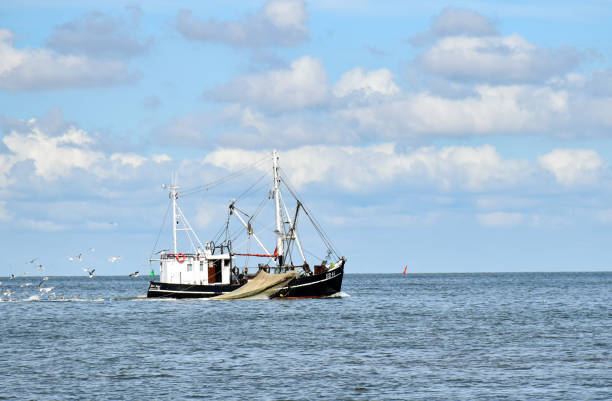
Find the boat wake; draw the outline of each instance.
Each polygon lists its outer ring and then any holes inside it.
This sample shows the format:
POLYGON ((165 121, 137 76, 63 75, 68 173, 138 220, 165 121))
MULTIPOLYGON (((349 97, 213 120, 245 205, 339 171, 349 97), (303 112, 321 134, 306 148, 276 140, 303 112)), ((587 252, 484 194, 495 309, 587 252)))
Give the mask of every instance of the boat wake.
POLYGON ((38 295, 33 295, 27 298, 19 299, 4 299, 0 298, 0 302, 18 303, 33 302, 45 302, 43 303, 52 302, 101 302, 124 301, 128 301, 147 300, 146 296, 142 295, 134 297, 121 297, 113 298, 109 297, 105 298, 82 298, 78 297, 74 298, 65 298, 55 297, 53 298, 41 297, 38 295))
POLYGON ((326 297, 327 298, 347 298, 351 296, 350 294, 341 291, 326 297))

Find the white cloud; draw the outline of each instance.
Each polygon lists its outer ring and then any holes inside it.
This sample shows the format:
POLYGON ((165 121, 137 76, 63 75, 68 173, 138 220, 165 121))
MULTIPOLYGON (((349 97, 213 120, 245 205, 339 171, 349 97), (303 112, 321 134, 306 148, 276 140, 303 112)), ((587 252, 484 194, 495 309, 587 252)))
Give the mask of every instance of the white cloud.
POLYGON ((300 0, 271 0, 264 5, 262 14, 275 26, 281 28, 291 28, 305 32, 306 28, 307 15, 304 2, 300 0))
POLYGON ((551 152, 538 157, 538 161, 542 168, 546 169, 555 176, 556 181, 565 186, 569 187, 587 185, 596 183, 601 174, 604 167, 605 163, 598 153, 594 150, 582 149, 556 149, 551 152))
POLYGON ((220 21, 212 19, 206 20, 200 20, 193 16, 191 10, 182 10, 177 16, 175 23, 176 29, 185 37, 192 40, 223 43, 229 45, 239 47, 290 46, 298 45, 308 39, 308 30, 306 25, 308 17, 305 8, 304 2, 300 0, 269 0, 256 14, 248 16, 242 21, 220 21))
POLYGON ((513 228, 521 226, 538 229, 545 228, 557 228, 566 226, 571 223, 566 216, 552 215, 543 215, 539 213, 533 213, 525 211, 518 212, 516 211, 511 212, 503 211, 494 211, 492 212, 477 214, 476 217, 479 223, 485 227, 504 228, 513 228))
POLYGON ((145 40, 139 39, 136 30, 138 23, 138 18, 133 18, 131 22, 100 12, 90 12, 72 21, 56 26, 53 32, 47 41, 47 46, 57 51, 68 54, 87 54, 97 57, 127 57, 145 53, 151 47, 152 38, 145 40))
MULTIPOLYGON (((372 146, 360 147, 338 146, 306 146, 286 151, 281 154, 281 164, 290 175, 291 182, 298 187, 317 182, 330 181, 349 191, 369 191, 388 184, 433 185, 443 190, 457 189, 475 191, 503 187, 511 187, 528 180, 532 172, 532 166, 525 160, 503 160, 495 148, 489 145, 478 147, 445 147, 438 150, 432 147, 423 147, 404 153, 398 152, 392 143, 372 146)), ((265 156, 265 152, 257 152, 238 149, 221 149, 208 154, 203 162, 231 170, 245 166, 265 156)))
POLYGON ((12 32, 7 30, 0 30, 0 88, 17 91, 24 90, 47 90, 74 87, 88 87, 118 85, 132 82, 136 79, 135 75, 128 72, 125 64, 121 61, 93 59, 79 55, 63 55, 47 49, 17 49, 12 46, 13 38, 12 32))
POLYGON ((19 180, 23 182, 29 177, 39 177, 46 181, 52 181, 69 177, 79 174, 83 174, 103 180, 112 177, 116 181, 134 178, 138 175, 137 171, 147 165, 151 167, 155 164, 165 163, 172 160, 169 156, 164 154, 154 155, 151 159, 135 153, 114 153, 110 154, 94 149, 96 142, 93 136, 81 129, 71 126, 53 135, 48 135, 36 119, 31 119, 1 139, 9 153, 0 154, 0 189, 16 183, 19 170, 19 180))
POLYGON ((432 45, 417 58, 417 65, 427 73, 461 82, 470 81, 494 83, 508 83, 543 82, 549 78, 570 72, 585 57, 575 49, 568 47, 551 50, 540 47, 528 41, 516 33, 506 36, 500 35, 492 21, 478 13, 467 9, 447 8, 433 20, 431 29, 412 38, 411 42, 415 45, 432 45))
POLYGON ((169 156, 165 154, 158 154, 152 156, 152 160, 156 163, 163 163, 172 161, 172 158, 169 156))
POLYGON ((442 37, 451 36, 493 36, 498 34, 497 30, 491 21, 477 12, 467 9, 449 8, 443 10, 434 20, 429 30, 412 38, 411 41, 414 45, 423 45, 442 37))
POLYGON ((397 94, 400 90, 398 86, 392 81, 393 75, 389 70, 384 68, 377 70, 364 73, 364 71, 360 66, 343 74, 338 82, 334 87, 333 92, 336 97, 343 97, 355 92, 359 92, 368 95, 376 94, 389 95, 397 94))
POLYGON ((219 146, 223 147, 239 145, 244 148, 257 149, 276 147, 282 149, 315 143, 328 144, 360 143, 361 139, 355 131, 354 124, 329 115, 318 108, 293 110, 280 113, 267 113, 247 105, 233 103, 212 112, 200 112, 183 115, 156 129, 157 140, 165 145, 178 146, 199 147, 203 149, 213 149, 219 146))
POLYGON ((35 231, 52 232, 62 231, 68 228, 67 227, 49 220, 47 220, 21 219, 18 226, 35 231))
POLYGON ((431 29, 434 34, 439 37, 448 36, 462 35, 483 36, 497 35, 497 31, 492 22, 477 12, 471 10, 454 8, 450 7, 443 10, 433 23, 431 29))
POLYGON ((81 146, 92 141, 85 132, 76 128, 72 128, 63 135, 56 137, 50 137, 46 135, 32 122, 31 133, 22 135, 15 131, 3 138, 3 142, 14 155, 14 163, 31 160, 35 168, 35 174, 48 180, 67 175, 73 168, 88 169, 104 157, 102 153, 90 150, 81 146))
POLYGON ((477 217, 478 220, 482 225, 490 227, 495 227, 510 228, 515 227, 523 223, 525 219, 524 215, 520 213, 500 212, 491 212, 493 213, 478 214, 477 217))
POLYGON ((475 94, 464 98, 452 99, 441 97, 425 92, 407 95, 399 98, 363 106, 351 107, 336 112, 337 116, 348 121, 356 121, 360 130, 375 133, 377 137, 398 138, 425 135, 455 135, 460 136, 547 131, 569 119, 567 91, 527 86, 482 86, 474 87, 475 94))
POLYGON ((498 83, 514 83, 543 81, 553 76, 563 74, 573 69, 579 62, 582 57, 577 51, 568 48, 551 51, 540 48, 516 34, 504 37, 500 36, 477 37, 457 36, 442 38, 423 54, 419 57, 418 62, 425 71, 451 79, 484 81, 498 83))
POLYGON ((12 219, 12 214, 8 211, 6 207, 7 203, 6 201, 0 201, 0 222, 6 222, 12 219))
POLYGON ((115 153, 110 156, 110 161, 119 161, 121 164, 130 166, 133 168, 137 168, 143 165, 148 159, 144 157, 133 153, 128 154, 120 153, 115 153))
POLYGON ((304 56, 292 62, 289 69, 275 70, 259 74, 252 74, 239 77, 226 84, 216 88, 209 94, 217 100, 246 103, 274 111, 298 109, 319 105, 325 102, 329 95, 329 86, 327 74, 320 60, 308 56, 304 56))
POLYGON ((10 176, 11 170, 18 160, 14 155, 4 154, 0 154, 0 188, 6 187, 14 181, 10 176))
MULTIPOLYGON (((209 92, 215 99, 235 102, 213 113, 196 113, 178 117, 163 129, 163 140, 210 148, 216 145, 228 146, 239 141, 245 147, 277 146, 281 148, 311 144, 357 144, 372 140, 400 140, 437 136, 452 136, 461 137, 508 134, 519 135, 547 135, 566 138, 609 134, 612 125, 612 96, 590 96, 581 90, 576 77, 556 80, 550 86, 532 85, 488 85, 466 86, 461 95, 445 96, 428 91, 412 92, 401 91, 391 79, 387 70, 367 71, 357 68, 344 74, 333 88, 335 99, 330 96, 324 71, 321 67, 317 75, 311 74, 309 79, 300 79, 302 68, 297 67, 240 77, 209 92)), ((299 59, 306 64, 312 64, 313 58, 299 59)))

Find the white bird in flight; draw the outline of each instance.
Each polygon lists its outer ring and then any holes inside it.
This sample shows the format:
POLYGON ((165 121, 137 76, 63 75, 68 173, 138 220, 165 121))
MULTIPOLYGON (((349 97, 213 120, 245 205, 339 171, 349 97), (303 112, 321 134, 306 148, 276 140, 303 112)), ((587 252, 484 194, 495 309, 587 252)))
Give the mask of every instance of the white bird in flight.
POLYGON ((131 277, 138 277, 139 275, 139 271, 136 271, 130 274, 128 275, 131 277))
POLYGON ((112 263, 113 263, 121 259, 121 256, 112 256, 107 259, 107 260, 112 263))
POLYGON ((82 268, 82 270, 88 272, 90 278, 93 278, 94 276, 95 269, 92 269, 91 271, 86 268, 82 268))
POLYGON ((50 292, 54 287, 40 287, 39 290, 41 294, 46 294, 50 292))
POLYGON ((73 261, 79 260, 77 261, 82 262, 83 258, 82 257, 82 253, 79 253, 77 256, 73 257, 68 257, 68 260, 72 262, 73 261))

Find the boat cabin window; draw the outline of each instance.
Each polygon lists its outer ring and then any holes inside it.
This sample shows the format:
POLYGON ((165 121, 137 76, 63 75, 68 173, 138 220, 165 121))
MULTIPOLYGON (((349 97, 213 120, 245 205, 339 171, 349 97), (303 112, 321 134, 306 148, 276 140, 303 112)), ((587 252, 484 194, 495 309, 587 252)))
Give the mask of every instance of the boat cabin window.
POLYGON ((202 261, 200 261, 200 272, 203 272, 204 270, 204 262, 202 261))
POLYGON ((192 264, 190 263, 188 263, 187 267, 187 271, 190 272, 192 271, 192 264))

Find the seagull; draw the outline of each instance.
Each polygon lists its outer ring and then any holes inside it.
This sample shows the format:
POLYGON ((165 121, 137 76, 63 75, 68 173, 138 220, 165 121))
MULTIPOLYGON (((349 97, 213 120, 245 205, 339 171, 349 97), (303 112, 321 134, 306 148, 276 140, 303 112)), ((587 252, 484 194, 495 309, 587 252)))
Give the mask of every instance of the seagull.
POLYGON ((11 273, 10 278, 11 279, 15 279, 15 275, 11 273))
POLYGON ((107 260, 112 263, 113 263, 121 259, 121 256, 112 256, 107 259, 107 260))
POLYGON ((88 272, 90 278, 93 278, 94 276, 95 269, 92 269, 91 271, 85 268, 82 268, 82 270, 88 272))
POLYGON ((44 277, 40 282, 38 285, 38 288, 41 288, 41 286, 44 282, 45 281, 46 281, 50 278, 48 277, 44 277))
POLYGON ((38 265, 38 270, 41 271, 45 269, 45 267, 41 264, 38 265))
POLYGON ((39 290, 41 294, 46 294, 50 292, 54 287, 40 287, 39 290))
POLYGON ((82 262, 83 258, 82 257, 82 253, 79 253, 79 254, 73 257, 73 256, 68 257, 68 260, 72 262, 79 260, 77 261, 82 262))
POLYGON ((139 275, 139 271, 135 271, 135 272, 128 275, 131 277, 138 277, 139 275))
POLYGON ((31 264, 32 264, 39 258, 35 258, 29 261, 27 262, 31 264))

